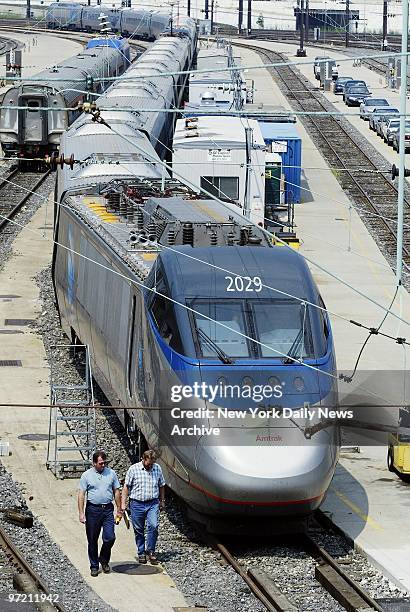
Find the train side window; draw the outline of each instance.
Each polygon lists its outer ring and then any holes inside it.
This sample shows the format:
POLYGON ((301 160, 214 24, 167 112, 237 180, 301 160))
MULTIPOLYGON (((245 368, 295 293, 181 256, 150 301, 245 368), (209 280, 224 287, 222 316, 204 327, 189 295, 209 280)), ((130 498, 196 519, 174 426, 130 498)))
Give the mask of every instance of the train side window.
POLYGON ((151 312, 160 334, 164 341, 174 350, 180 353, 182 352, 182 345, 175 315, 174 306, 171 301, 161 296, 156 295, 151 308, 151 312))
MULTIPOLYGON (((322 321, 324 334, 327 339, 329 335, 329 328, 327 322, 327 317, 326 313, 322 310, 320 310, 320 314, 322 321)), ((321 296, 319 294, 319 304, 322 308, 326 309, 326 307, 324 302, 321 296)))

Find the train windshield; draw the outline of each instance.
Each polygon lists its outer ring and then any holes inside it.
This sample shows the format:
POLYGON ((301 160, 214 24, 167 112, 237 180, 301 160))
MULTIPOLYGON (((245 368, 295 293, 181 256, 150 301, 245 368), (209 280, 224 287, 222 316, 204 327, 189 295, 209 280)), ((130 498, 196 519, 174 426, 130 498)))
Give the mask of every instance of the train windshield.
POLYGON ((195 300, 189 306, 196 312, 192 314, 194 325, 198 356, 206 358, 219 358, 226 363, 228 358, 279 358, 293 364, 294 359, 313 358, 314 354, 308 307, 295 300, 239 300, 233 299, 214 302, 195 300))

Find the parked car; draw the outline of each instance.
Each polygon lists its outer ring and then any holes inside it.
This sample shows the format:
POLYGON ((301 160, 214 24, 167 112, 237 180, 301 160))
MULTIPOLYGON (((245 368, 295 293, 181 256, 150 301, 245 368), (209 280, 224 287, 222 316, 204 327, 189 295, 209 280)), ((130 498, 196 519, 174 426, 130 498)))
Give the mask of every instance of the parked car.
MULTIPOLYGON (((405 128, 405 153, 410 152, 410 121, 406 121, 405 128)), ((400 128, 398 131, 393 134, 392 141, 392 145, 394 150, 398 152, 400 152, 399 151, 399 150, 400 128)))
MULTIPOLYGON (((369 115, 369 129, 376 132, 376 124, 381 117, 389 114, 390 115, 393 113, 399 113, 398 109, 391 107, 387 107, 379 109, 379 108, 374 109, 369 115)), ((389 120, 391 117, 389 116, 389 120)))
POLYGON ((382 137, 384 141, 391 147, 393 139, 393 134, 399 131, 400 122, 398 118, 392 117, 388 122, 383 124, 382 129, 382 137))
POLYGON ((369 120, 369 114, 376 108, 390 106, 389 102, 386 99, 369 97, 361 102, 360 107, 360 117, 365 120, 369 120))
POLYGON ((383 124, 387 123, 391 118, 392 113, 393 114, 399 114, 399 110, 398 109, 394 109, 390 107, 386 107, 388 108, 382 110, 384 111, 379 115, 375 122, 375 130, 377 134, 381 137, 382 136, 382 132, 383 124))
POLYGON ((328 56, 316 56, 314 60, 313 68, 315 77, 318 81, 320 78, 320 68, 324 60, 332 59, 328 56))
POLYGON ((366 98, 371 96, 371 93, 366 86, 358 86, 356 87, 351 87, 345 95, 345 102, 347 106, 360 106, 361 102, 366 98))
POLYGON ((336 94, 343 93, 345 83, 349 81, 351 81, 354 79, 351 77, 338 77, 338 78, 335 83, 334 89, 334 93, 336 94))
POLYGON ((345 82, 345 83, 343 91, 343 101, 345 101, 345 97, 351 87, 362 86, 368 87, 365 81, 361 80, 353 80, 345 82))

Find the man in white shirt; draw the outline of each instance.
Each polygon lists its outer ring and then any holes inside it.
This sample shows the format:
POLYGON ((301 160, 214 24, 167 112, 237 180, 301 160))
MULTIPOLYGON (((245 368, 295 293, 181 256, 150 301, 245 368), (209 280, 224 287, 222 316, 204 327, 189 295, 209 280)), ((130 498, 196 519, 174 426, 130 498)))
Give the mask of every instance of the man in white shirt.
POLYGON ((155 451, 149 450, 144 452, 141 461, 134 464, 128 469, 122 493, 122 499, 121 510, 125 511, 128 495, 130 499, 131 520, 134 530, 139 563, 147 563, 147 557, 152 564, 159 563, 155 554, 155 549, 158 536, 159 510, 164 508, 165 502, 165 482, 161 468, 156 462, 155 451), (147 539, 146 546, 144 531, 147 524, 147 539))

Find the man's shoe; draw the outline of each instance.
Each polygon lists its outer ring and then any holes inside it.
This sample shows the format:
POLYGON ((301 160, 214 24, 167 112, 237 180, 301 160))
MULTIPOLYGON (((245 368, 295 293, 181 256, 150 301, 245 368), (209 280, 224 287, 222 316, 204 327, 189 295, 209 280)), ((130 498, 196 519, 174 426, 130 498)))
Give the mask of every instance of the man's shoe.
POLYGON ((141 564, 146 564, 147 562, 146 556, 144 553, 143 555, 139 555, 138 558, 138 562, 141 564))
POLYGON ((98 568, 91 568, 91 572, 90 572, 92 577, 97 577, 99 573, 99 572, 98 568))
POLYGON ((110 565, 107 563, 102 563, 101 561, 102 571, 106 574, 110 573, 111 569, 110 570, 110 565))
POLYGON ((148 552, 148 558, 150 562, 152 565, 156 565, 159 563, 157 558, 154 552, 148 552))

